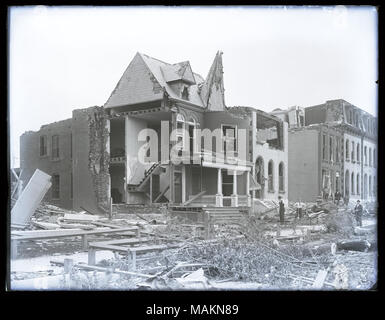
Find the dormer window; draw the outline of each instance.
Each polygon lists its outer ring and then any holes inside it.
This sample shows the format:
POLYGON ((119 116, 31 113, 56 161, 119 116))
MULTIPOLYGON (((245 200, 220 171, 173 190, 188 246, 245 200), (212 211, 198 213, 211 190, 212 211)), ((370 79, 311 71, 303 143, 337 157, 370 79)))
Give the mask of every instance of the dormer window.
POLYGON ((181 94, 182 99, 187 100, 189 99, 189 96, 188 87, 184 87, 183 91, 182 92, 182 96, 181 94))

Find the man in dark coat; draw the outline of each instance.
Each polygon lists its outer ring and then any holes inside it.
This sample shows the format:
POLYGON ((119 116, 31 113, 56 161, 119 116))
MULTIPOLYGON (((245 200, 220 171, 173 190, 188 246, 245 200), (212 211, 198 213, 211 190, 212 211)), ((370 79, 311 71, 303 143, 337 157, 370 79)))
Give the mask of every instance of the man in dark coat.
POLYGON ((281 196, 278 197, 279 201, 279 209, 280 223, 283 224, 284 222, 284 218, 285 208, 284 203, 281 196))
POLYGON ((362 221, 363 207, 360 203, 360 200, 357 200, 356 207, 355 205, 354 212, 355 216, 357 224, 357 225, 361 227, 362 225, 362 221))

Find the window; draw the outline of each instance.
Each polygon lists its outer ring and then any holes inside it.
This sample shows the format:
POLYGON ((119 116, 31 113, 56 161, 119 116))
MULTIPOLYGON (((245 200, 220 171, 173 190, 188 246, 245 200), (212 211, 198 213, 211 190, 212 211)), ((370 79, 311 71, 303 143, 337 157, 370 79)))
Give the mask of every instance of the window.
POLYGON ((72 159, 72 151, 73 139, 72 132, 70 135, 70 159, 72 159))
POLYGON ((281 162, 279 165, 279 191, 284 192, 285 188, 284 187, 284 164, 281 162))
POLYGON ((364 164, 367 165, 367 146, 365 146, 364 149, 364 164))
POLYGON ((355 160, 355 145, 354 141, 352 141, 351 156, 351 161, 354 162, 355 160))
POLYGON ((369 166, 372 166, 372 150, 373 149, 369 148, 369 166))
POLYGON ((369 176, 369 196, 372 196, 372 178, 373 177, 369 176))
POLYGON ((52 159, 58 159, 59 157, 59 136, 57 135, 53 135, 52 138, 52 159))
POLYGON ((184 135, 185 123, 185 119, 181 114, 177 114, 176 119, 176 126, 177 128, 176 135, 178 147, 178 155, 179 157, 182 156, 183 147, 184 143, 184 135))
POLYGON ((222 170, 222 190, 223 196, 231 196, 231 195, 233 191, 233 180, 234 178, 232 174, 227 174, 230 172, 227 170, 222 170))
POLYGON ((184 88, 181 95, 182 99, 187 100, 189 99, 189 96, 188 87, 184 87, 184 88))
POLYGON ((52 199, 60 199, 60 176, 56 174, 52 175, 52 199))
POLYGON ((322 156, 323 160, 327 160, 326 145, 326 135, 323 135, 322 146, 322 156))
POLYGON ((43 135, 44 136, 40 136, 40 156, 46 156, 47 154, 47 136, 43 135))
POLYGON ((352 171, 351 176, 351 194, 355 194, 354 182, 355 178, 354 180, 354 174, 352 171))
POLYGON ((357 150, 356 155, 357 161, 359 164, 360 160, 360 145, 358 142, 357 146, 357 150))
POLYGON ((339 157, 339 152, 340 142, 339 138, 336 138, 336 142, 335 155, 336 161, 338 164, 340 160, 339 157))
POLYGON ((73 199, 73 174, 71 171, 70 178, 70 199, 73 199))
POLYGON ((361 175, 357 174, 356 181, 356 194, 359 195, 360 195, 360 176, 361 175))
POLYGON ((274 192, 274 183, 273 166, 273 162, 271 159, 268 164, 268 191, 270 192, 274 192))
POLYGON ((373 149, 373 167, 376 167, 377 165, 376 153, 376 149, 373 149))
POLYGON ((329 160, 330 162, 333 161, 333 137, 329 137, 329 160))
POLYGON ((222 135, 224 143, 224 152, 225 156, 228 152, 233 152, 233 153, 237 151, 237 147, 236 140, 237 129, 236 125, 222 125, 222 135))
POLYGON ((349 161, 349 140, 346 140, 346 148, 345 152, 346 156, 346 160, 349 161))

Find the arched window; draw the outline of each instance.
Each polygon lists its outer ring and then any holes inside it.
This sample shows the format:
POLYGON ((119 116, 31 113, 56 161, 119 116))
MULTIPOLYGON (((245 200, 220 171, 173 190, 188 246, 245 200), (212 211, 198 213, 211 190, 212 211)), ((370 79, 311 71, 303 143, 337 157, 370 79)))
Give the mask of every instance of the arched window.
POLYGON ((270 192, 274 192, 274 173, 273 175, 274 170, 273 166, 273 162, 271 159, 268 164, 268 189, 270 192))
POLYGON ((346 160, 349 160, 349 140, 346 140, 346 146, 345 144, 346 150, 345 149, 346 156, 346 160))
POLYGON ((352 171, 351 176, 351 194, 355 194, 354 182, 355 178, 354 180, 354 174, 352 171))
POLYGON ((279 165, 279 191, 283 192, 285 190, 284 185, 284 165, 282 161, 279 165))
POLYGON ((346 170, 345 175, 345 194, 344 192, 345 197, 348 197, 350 195, 349 188, 349 181, 350 179, 349 174, 349 170, 346 170))
POLYGON ((359 195, 360 195, 360 177, 359 172, 356 177, 356 194, 359 195))
POLYGON ((361 144, 357 143, 357 150, 356 154, 357 162, 360 162, 360 145, 361 144))

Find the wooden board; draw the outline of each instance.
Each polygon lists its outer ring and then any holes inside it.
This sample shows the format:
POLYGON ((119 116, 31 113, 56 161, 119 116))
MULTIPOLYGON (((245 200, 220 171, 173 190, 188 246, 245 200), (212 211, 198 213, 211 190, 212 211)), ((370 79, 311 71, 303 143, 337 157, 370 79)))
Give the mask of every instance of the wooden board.
POLYGON ((21 240, 27 240, 46 239, 62 237, 73 236, 78 236, 98 234, 107 234, 120 232, 127 231, 131 231, 138 230, 138 227, 126 227, 128 228, 112 229, 96 230, 88 231, 80 230, 82 231, 66 230, 51 230, 41 231, 37 234, 24 234, 21 232, 15 237, 12 239, 21 240))

